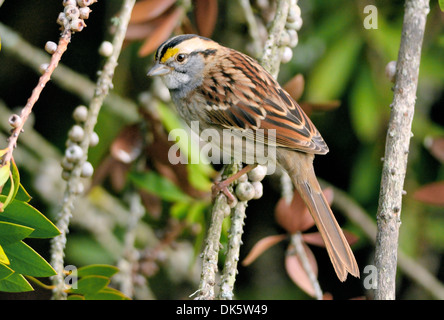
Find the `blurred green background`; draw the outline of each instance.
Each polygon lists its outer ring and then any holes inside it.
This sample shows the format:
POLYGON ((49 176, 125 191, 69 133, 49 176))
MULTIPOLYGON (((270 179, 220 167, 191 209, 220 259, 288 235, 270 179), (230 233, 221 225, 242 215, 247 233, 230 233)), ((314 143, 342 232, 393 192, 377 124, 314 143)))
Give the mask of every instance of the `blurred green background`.
MULTIPOLYGON (((386 63, 396 59, 400 41, 404 1, 317 1, 299 0, 304 25, 298 33, 299 41, 290 62, 281 66, 279 81, 282 85, 299 73, 305 77, 305 91, 300 101, 318 104, 339 100, 340 106, 331 110, 314 110, 310 116, 329 146, 331 152, 315 159, 315 168, 318 176, 344 191, 362 206, 373 221, 377 210, 382 159, 384 155, 385 137, 392 99, 392 84, 385 74, 386 63), (364 8, 367 4, 377 7, 377 29, 366 29, 363 24, 365 17, 364 8)), ((423 185, 444 180, 443 165, 424 144, 426 137, 444 137, 444 13, 439 10, 438 1, 431 1, 423 47, 412 137, 411 141, 400 232, 400 248, 428 269, 439 281, 444 281, 443 251, 444 247, 444 207, 430 205, 414 199, 413 194, 423 185)), ((186 221, 201 227, 191 232, 191 227, 184 228, 173 241, 161 249, 165 251, 163 260, 158 257, 144 272, 139 265, 134 278, 150 288, 152 298, 185 298, 197 289, 195 268, 177 266, 196 263, 208 218, 208 201, 195 198, 191 201, 166 196, 176 188, 166 183, 164 193, 149 185, 145 188, 162 199, 160 216, 147 215, 141 220, 158 240, 171 228, 171 215, 178 221, 186 221)), ((283 242, 267 251, 249 267, 240 266, 235 291, 239 299, 304 299, 309 297, 295 286, 285 272, 284 257, 287 243, 283 242)), ((121 1, 109 0, 94 4, 86 29, 74 35, 61 63, 94 82, 104 59, 97 54, 101 41, 110 39, 111 17, 118 11, 121 1)), ((59 33, 55 20, 62 8, 61 1, 44 1, 6 0, 0 8, 0 22, 12 29, 32 45, 42 49, 47 40, 57 41, 59 33)), ((34 109, 33 128, 51 147, 62 155, 69 127, 73 125, 71 114, 77 105, 86 103, 79 95, 63 89, 54 80, 47 85, 34 109)), ((28 150, 19 141, 16 157, 23 183, 33 197, 32 204, 53 220, 60 203, 60 194, 54 194, 64 183, 58 178, 62 169, 44 155, 28 150), (25 156, 19 156, 21 148, 25 156)), ((0 53, 0 101, 11 110, 24 105, 40 76, 28 64, 18 60, 3 44, 0 53)), ((131 41, 123 49, 114 78, 114 92, 139 106, 139 96, 153 86, 145 74, 153 60, 152 54, 141 58, 138 54, 142 41, 131 41)), ((74 217, 67 245, 67 264, 82 265, 97 263, 117 264, 119 257, 101 235, 74 217)), ((267 179, 264 183, 264 197, 249 203, 241 253, 241 260, 257 241, 268 235, 285 233, 275 221, 272 213, 281 193, 274 182, 267 179)), ((211 38, 249 54, 247 25, 238 1, 219 0, 216 28, 211 38)), ((342 284, 337 280, 324 248, 312 248, 319 265, 319 280, 324 291, 329 292, 338 300, 372 295, 363 287, 362 279, 351 279, 342 284)), ((107 156, 112 142, 123 128, 131 123, 105 104, 96 129, 101 143, 90 151, 90 160, 97 169, 107 156)), ((373 260, 374 246, 358 226, 352 224, 341 212, 335 210, 340 224, 360 238, 353 248, 361 269, 373 260)), ((403 274, 401 269, 398 279, 398 299, 423 299, 431 297, 429 293, 403 274)), ((125 188, 116 191, 108 180, 103 181, 104 188, 110 192, 109 206, 116 210, 121 206, 123 211, 129 206, 124 196, 136 179, 129 179, 125 188)), ((124 239, 125 222, 108 216, 110 233, 120 245, 124 239)), ((36 240, 32 247, 49 259, 48 243, 36 240)), ((5 296, 9 298, 45 298, 49 294, 39 291, 34 294, 5 296)), ((137 245, 142 255, 148 251, 144 236, 137 245)), ((138 169, 134 166, 129 169, 137 176, 138 169)), ((88 201, 99 201, 96 193, 88 201)), ((171 123, 171 118, 165 118, 162 123, 171 123)), ((192 24, 193 17, 190 9, 188 15, 192 24)), ((7 116, 0 120, 7 125, 7 116)))

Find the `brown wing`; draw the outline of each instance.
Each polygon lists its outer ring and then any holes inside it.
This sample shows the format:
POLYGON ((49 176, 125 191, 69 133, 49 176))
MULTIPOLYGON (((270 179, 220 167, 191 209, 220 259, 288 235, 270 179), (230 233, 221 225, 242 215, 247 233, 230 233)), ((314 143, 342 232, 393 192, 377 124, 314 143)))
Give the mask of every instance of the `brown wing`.
POLYGON ((255 139, 255 130, 260 129, 264 130, 265 143, 270 144, 267 134, 271 134, 273 128, 275 131, 276 147, 282 147, 315 154, 324 154, 328 152, 328 147, 314 125, 296 102, 272 77, 268 72, 253 59, 235 50, 230 50, 228 54, 219 60, 220 65, 216 68, 210 68, 210 72, 206 75, 210 80, 202 88, 201 93, 207 105, 205 111, 211 125, 220 125, 229 129, 246 130, 252 134, 251 139, 255 139))

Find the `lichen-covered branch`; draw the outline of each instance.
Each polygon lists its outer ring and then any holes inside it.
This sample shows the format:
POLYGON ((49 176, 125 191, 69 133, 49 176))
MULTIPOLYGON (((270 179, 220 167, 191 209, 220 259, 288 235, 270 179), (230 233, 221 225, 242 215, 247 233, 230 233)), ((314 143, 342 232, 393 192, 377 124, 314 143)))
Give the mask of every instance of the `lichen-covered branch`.
POLYGON ((237 266, 239 259, 240 248, 242 244, 242 238, 244 222, 246 215, 245 213, 247 205, 247 201, 239 201, 235 207, 232 214, 231 225, 229 233, 229 239, 227 253, 221 279, 219 298, 223 300, 232 300, 234 295, 233 292, 234 285, 238 271, 237 270, 237 266))
POLYGON ((406 172, 414 111, 423 38, 427 15, 429 11, 429 0, 406 0, 401 40, 397 63, 396 78, 394 88, 394 94, 386 141, 377 218, 377 229, 375 261, 378 272, 378 282, 375 294, 375 299, 382 300, 390 300, 395 299, 395 284, 397 260, 398 238, 401 216, 402 200, 404 180, 406 172))
POLYGON ((205 243, 205 247, 202 256, 202 265, 201 278, 197 295, 196 300, 213 300, 215 296, 216 275, 218 270, 218 257, 220 246, 220 239, 223 220, 230 212, 230 208, 225 195, 221 193, 216 198, 212 211, 212 218, 205 243))
MULTIPOLYGON (((197 292, 198 295, 197 299, 214 299, 215 276, 217 271, 217 256, 219 244, 221 225, 223 219, 223 211, 216 208, 224 207, 227 203, 227 198, 223 195, 219 195, 216 199, 214 203, 212 215, 212 220, 203 255, 203 267, 200 286, 197 292), (219 233, 212 232, 219 229, 219 233), (213 225, 214 222, 220 225, 213 225)), ((275 16, 265 45, 264 52, 260 60, 263 67, 275 77, 277 77, 285 48, 291 51, 289 44, 283 43, 281 38, 286 30, 290 7, 294 8, 294 13, 300 12, 296 0, 279 0, 277 3, 275 16)), ((233 299, 233 288, 237 272, 237 262, 239 259, 239 253, 244 220, 248 201, 238 201, 233 210, 232 225, 230 232, 230 238, 227 250, 226 261, 221 280, 221 291, 219 295, 221 299, 233 299)), ((253 22, 250 8, 244 1, 244 10, 248 16, 250 27, 253 22)), ((237 164, 231 164, 224 167, 224 172, 231 171, 236 171, 237 164)), ((291 41, 294 47, 298 41, 291 41)), ((296 18, 301 19, 295 13, 296 18)), ((291 39, 291 35, 286 38, 291 39)))
POLYGON ((61 209, 58 215, 57 226, 61 233, 58 237, 54 238, 51 244, 52 265, 58 274, 52 278, 55 288, 53 291, 53 299, 66 299, 65 285, 63 277, 64 249, 66 242, 66 236, 68 232, 68 227, 75 201, 79 194, 80 179, 83 165, 87 161, 88 150, 100 110, 104 100, 112 86, 112 81, 114 72, 121 49, 135 0, 125 0, 122 7, 119 22, 113 40, 113 51, 107 60, 98 78, 94 95, 91 101, 87 118, 84 124, 84 138, 79 144, 82 154, 81 159, 74 164, 67 183, 61 209))

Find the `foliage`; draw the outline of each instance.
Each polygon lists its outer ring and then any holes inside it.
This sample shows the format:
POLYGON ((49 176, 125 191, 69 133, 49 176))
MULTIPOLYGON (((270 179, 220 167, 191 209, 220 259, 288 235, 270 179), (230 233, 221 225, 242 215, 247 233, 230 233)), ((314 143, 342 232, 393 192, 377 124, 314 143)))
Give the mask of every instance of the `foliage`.
MULTIPOLYGON (((179 142, 184 159, 190 160, 197 146, 168 132, 182 126, 160 84, 146 79, 145 74, 156 47, 175 32, 198 32, 253 56, 249 26, 237 1, 143 1, 137 2, 123 51, 113 79, 114 89, 99 116, 95 130, 101 142, 89 151, 88 158, 96 170, 87 192, 76 204, 66 246, 66 264, 79 265, 77 289, 69 289, 69 299, 183 298, 195 291, 198 280, 199 257, 207 228, 211 201, 210 188, 219 167, 200 163, 171 165, 166 159, 171 146, 179 142), (112 288, 121 289, 124 277, 132 282, 132 290, 123 293, 112 288), (102 269, 96 264, 111 264, 102 269), (111 278, 117 270, 116 265, 122 272, 111 278)), ((332 2, 299 0, 303 23, 291 62, 282 66, 278 81, 283 84, 299 79, 292 93, 311 117, 330 147, 330 154, 315 159, 315 166, 318 176, 341 189, 374 220, 378 201, 381 166, 393 85, 386 75, 386 64, 397 59, 404 2, 373 1, 377 11, 377 29, 367 29, 363 26, 365 2, 340 0, 332 2)), ((14 154, 21 176, 13 160, 0 168, 0 185, 4 185, 0 199, 3 205, 0 214, 0 291, 14 292, 33 290, 26 277, 50 277, 55 271, 42 257, 51 254, 44 249, 36 253, 25 241, 35 238, 48 239, 59 233, 53 222, 61 197, 60 164, 66 136, 74 121, 68 116, 79 103, 88 104, 102 60, 96 53, 99 42, 109 37, 110 21, 117 11, 121 1, 98 1, 86 28, 74 36, 69 48, 36 105, 34 129, 30 125, 21 136, 14 154), (73 79, 66 77, 70 70, 85 76, 73 79)), ((418 93, 402 212, 401 249, 417 261, 433 261, 427 267, 441 282, 443 207, 443 157, 444 115, 442 110, 444 81, 443 1, 432 1, 423 48, 418 93)), ((235 292, 238 298, 304 299, 309 297, 296 287, 295 282, 312 296, 311 288, 303 278, 300 264, 291 253, 291 234, 301 231, 304 245, 317 239, 309 223, 295 229, 290 221, 277 216, 281 195, 277 182, 270 176, 264 184, 264 197, 249 202, 241 252, 241 261, 250 251, 255 255, 249 265, 240 267, 235 292)), ((5 35, 1 34, 0 106, 2 129, 6 137, 10 128, 6 122, 13 108, 24 104, 36 81, 35 71, 41 63, 36 53, 28 60, 8 46, 5 35)), ((60 36, 55 21, 63 1, 47 7, 33 1, 5 1, 0 10, 0 21, 14 29, 28 42, 40 49, 48 39, 60 36), (39 19, 31 19, 26 12, 35 12, 39 19)), ((335 279, 323 248, 305 246, 311 262, 316 264, 320 284, 336 298, 349 298, 368 294, 360 280, 352 279, 341 285, 335 279)), ((333 199, 333 208, 341 225, 352 232, 358 240, 353 247, 361 269, 373 258, 373 244, 362 227, 350 219, 345 210, 338 210, 333 199)), ((428 298, 430 293, 405 276, 400 268, 399 298, 428 298)), ((269 1, 251 1, 256 19, 264 22, 272 10, 262 4, 269 1)), ((221 237, 222 248, 227 246, 230 221, 226 218, 221 237)), ((304 216, 304 209, 290 209, 304 216)))
MULTIPOLYGON (((7 170, 2 170, 0 179, 3 183, 3 190, 7 196, 0 195, 1 208, 0 221, 0 291, 11 292, 21 292, 33 290, 33 288, 26 279, 25 276, 39 277, 48 277, 55 274, 54 269, 35 251, 28 245, 23 240, 27 238, 51 238, 58 235, 59 231, 49 219, 28 203, 32 199, 21 185, 17 168, 13 160, 12 162, 11 171, 7 170), (5 185, 7 181, 9 184, 5 185)), ((2 169, 5 168, 9 169, 10 166, 3 166, 2 169)))

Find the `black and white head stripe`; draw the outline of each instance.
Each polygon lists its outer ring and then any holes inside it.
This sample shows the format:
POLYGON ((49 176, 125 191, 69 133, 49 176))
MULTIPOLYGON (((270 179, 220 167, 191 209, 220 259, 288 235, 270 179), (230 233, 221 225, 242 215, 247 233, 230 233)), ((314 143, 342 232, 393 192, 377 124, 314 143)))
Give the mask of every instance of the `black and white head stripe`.
POLYGON ((186 34, 182 35, 179 35, 169 39, 162 43, 157 50, 155 54, 155 60, 161 60, 162 58, 168 50, 169 48, 173 48, 177 46, 181 43, 187 40, 194 38, 198 38, 209 41, 213 41, 212 40, 204 37, 193 34, 186 34))

